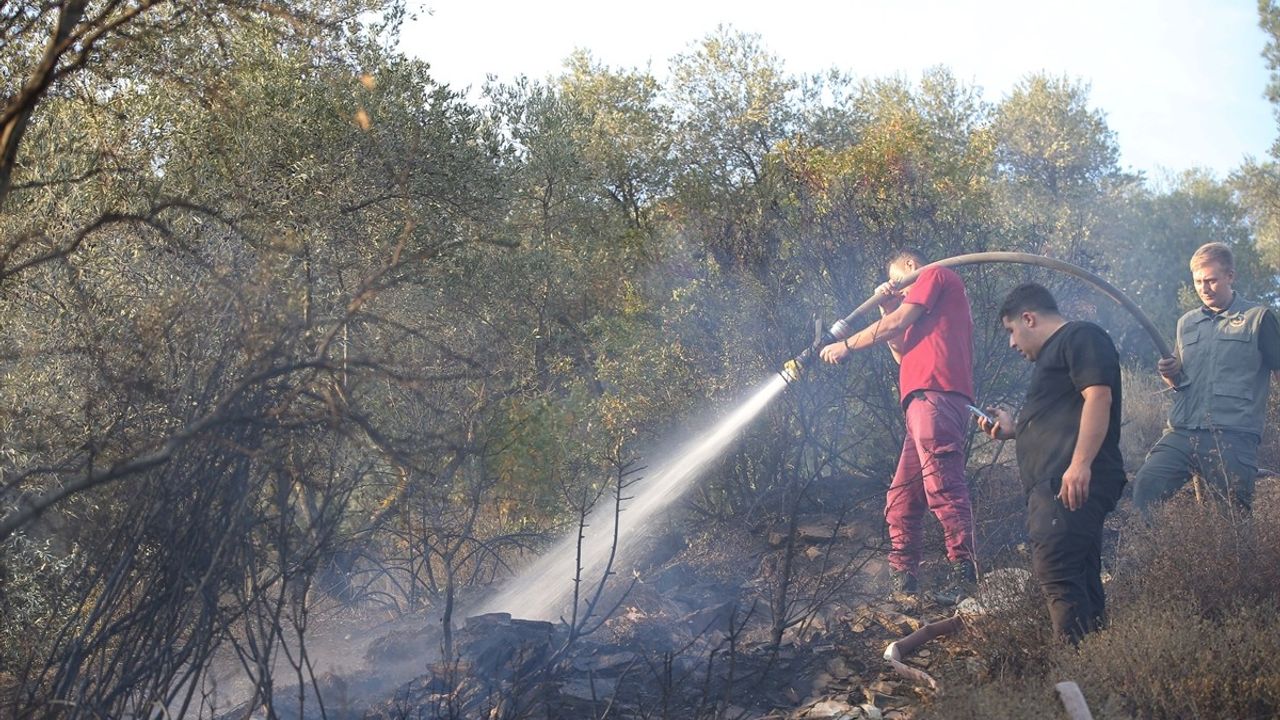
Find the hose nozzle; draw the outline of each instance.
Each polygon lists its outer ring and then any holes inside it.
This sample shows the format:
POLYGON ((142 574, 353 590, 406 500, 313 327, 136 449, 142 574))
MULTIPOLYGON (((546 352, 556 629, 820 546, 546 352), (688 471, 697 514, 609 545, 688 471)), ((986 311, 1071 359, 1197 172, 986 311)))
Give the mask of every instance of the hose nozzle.
POLYGON ((848 326, 842 319, 832 325, 830 329, 824 330, 819 319, 815 315, 814 320, 815 337, 812 344, 796 356, 784 364, 780 373, 789 384, 801 378, 805 369, 814 362, 823 347, 844 337, 848 334, 848 326))
POLYGON ((784 363, 780 373, 789 384, 800 379, 805 369, 812 359, 812 354, 808 348, 804 352, 792 359, 784 363))

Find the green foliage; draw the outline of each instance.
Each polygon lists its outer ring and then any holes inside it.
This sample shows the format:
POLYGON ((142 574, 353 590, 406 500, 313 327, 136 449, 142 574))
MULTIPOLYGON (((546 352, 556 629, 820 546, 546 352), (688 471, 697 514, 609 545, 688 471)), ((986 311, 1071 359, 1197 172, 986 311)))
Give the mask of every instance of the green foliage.
POLYGON ((6 621, 0 625, 0 672, 15 670, 26 659, 48 651, 48 646, 42 642, 46 634, 32 630, 60 626, 69 611, 67 600, 73 593, 82 568, 83 556, 78 547, 65 548, 55 547, 52 539, 37 541, 22 533, 17 533, 0 546, 0 610, 6 621))
MULTIPOLYGON (((1273 111, 1280 123, 1280 4, 1272 0, 1258 0, 1259 24, 1268 39, 1262 54, 1271 73, 1270 81, 1266 89, 1266 96, 1273 105, 1273 111)), ((1272 147, 1272 156, 1280 155, 1280 136, 1272 147)))
POLYGON ((1116 173, 1119 149, 1101 111, 1088 107, 1086 86, 1061 78, 1034 75, 1021 82, 998 107, 992 128, 997 138, 996 152, 1000 168, 1011 182, 1027 190, 1034 189, 1054 198, 1092 188, 1116 173))
MULTIPOLYGON (((604 486, 604 468, 697 430, 811 342, 813 314, 828 323, 869 296, 893 250, 912 245, 934 258, 984 250, 1031 250, 1078 263, 1114 279, 1170 334, 1186 289, 1186 258, 1199 243, 1220 239, 1238 250, 1242 291, 1274 296, 1276 185, 1271 165, 1249 166, 1227 184, 1193 172, 1160 189, 1121 172, 1115 139, 1082 83, 1031 75, 994 107, 942 67, 908 79, 794 78, 757 37, 721 27, 672 60, 670 78, 605 65, 576 52, 554 79, 490 86, 475 106, 392 49, 400 4, 303 2, 286 18, 272 5, 159 4, 36 101, 22 135, 0 218, 0 466, 6 564, 24 600, 7 595, 0 637, 12 637, 71 585, 78 611, 134 619, 145 605, 175 636, 194 637, 288 585, 399 607, 444 603, 574 515, 564 499, 604 486), (121 569, 136 590, 110 585, 111 570, 126 551, 146 560, 121 569), (236 552, 200 554, 201 532, 233 544, 236 552), (37 564, 83 570, 77 581, 35 574, 37 564), (122 521, 142 516, 168 533, 122 521), (207 587, 174 579, 209 576, 207 587)), ((902 440, 895 365, 875 349, 844 368, 818 368, 757 421, 702 483, 693 502, 706 514, 738 519, 797 498, 814 478, 885 478, 902 440)), ((1074 311, 1104 321, 1130 356, 1150 356, 1146 339, 1093 293, 1020 268, 964 270, 976 317, 979 399, 1017 398, 1024 377, 992 315, 1005 289, 1028 276, 1049 281, 1074 311)), ((0 79, 11 90, 29 72, 53 16, 44 12, 7 46, 17 59, 0 79)), ((81 639, 113 647, 112 626, 70 613, 66 643, 42 648, 57 666, 81 639)))

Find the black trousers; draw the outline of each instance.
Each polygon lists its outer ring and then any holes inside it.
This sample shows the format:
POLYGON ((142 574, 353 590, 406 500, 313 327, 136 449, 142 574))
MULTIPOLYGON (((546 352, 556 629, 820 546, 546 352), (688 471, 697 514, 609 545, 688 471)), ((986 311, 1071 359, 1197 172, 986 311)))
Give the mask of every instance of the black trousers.
POLYGON ((1028 494, 1028 529, 1032 547, 1032 568, 1046 599, 1054 631, 1074 644, 1085 634, 1098 628, 1105 622, 1105 598, 1101 578, 1101 545, 1103 524, 1106 514, 1115 506, 1115 501, 1107 494, 1092 491, 1084 507, 1070 512, 1055 496, 1057 483, 1042 482, 1028 494))

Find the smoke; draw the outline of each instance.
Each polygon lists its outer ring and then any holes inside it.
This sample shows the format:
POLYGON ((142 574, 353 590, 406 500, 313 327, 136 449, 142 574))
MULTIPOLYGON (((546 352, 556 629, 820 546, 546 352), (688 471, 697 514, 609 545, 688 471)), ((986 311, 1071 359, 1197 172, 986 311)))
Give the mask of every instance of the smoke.
MULTIPOLYGON (((780 375, 769 379, 747 400, 711 429, 683 447, 669 460, 652 466, 645 478, 635 484, 636 494, 624 503, 622 511, 616 518, 617 546, 612 571, 625 574, 635 563, 633 548, 638 537, 696 482, 702 472, 787 385, 780 375)), ((572 604, 573 584, 579 555, 576 533, 562 540, 510 582, 497 594, 480 605, 475 612, 508 612, 527 619, 558 620, 572 604)), ((584 588, 592 588, 603 575, 614 550, 615 510, 612 503, 603 503, 591 514, 581 542, 581 576, 584 588)))

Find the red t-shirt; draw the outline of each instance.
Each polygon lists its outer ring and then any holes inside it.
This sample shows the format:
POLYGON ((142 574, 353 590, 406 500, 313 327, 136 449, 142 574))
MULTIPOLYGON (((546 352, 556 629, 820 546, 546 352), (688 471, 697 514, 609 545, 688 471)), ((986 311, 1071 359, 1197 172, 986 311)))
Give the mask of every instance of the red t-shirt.
POLYGON ((902 351, 900 381, 901 400, 905 401, 908 394, 917 390, 931 390, 956 392, 972 400, 974 396, 973 383, 972 317, 964 283, 956 273, 946 268, 930 268, 921 273, 915 283, 908 290, 903 302, 923 306, 924 312, 905 332, 901 340, 902 351))

